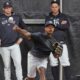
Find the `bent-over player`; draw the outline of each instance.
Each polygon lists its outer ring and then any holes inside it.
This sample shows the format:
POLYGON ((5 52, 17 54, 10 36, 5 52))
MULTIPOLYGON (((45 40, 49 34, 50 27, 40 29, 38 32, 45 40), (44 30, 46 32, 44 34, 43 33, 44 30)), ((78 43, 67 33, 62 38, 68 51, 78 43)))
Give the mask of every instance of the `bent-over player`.
POLYGON ((40 77, 40 80, 46 80, 45 75, 45 71, 47 67, 47 58, 49 57, 50 53, 50 52, 54 52, 52 53, 57 55, 55 56, 58 57, 57 53, 60 52, 62 52, 62 46, 61 45, 56 48, 55 49, 54 43, 56 43, 55 39, 51 37, 53 36, 52 35, 54 31, 55 27, 53 23, 51 22, 53 21, 50 21, 46 22, 44 29, 44 31, 42 34, 41 32, 31 33, 25 30, 15 26, 13 29, 14 31, 18 32, 24 36, 28 39, 31 39, 34 43, 34 45, 30 51, 29 50, 28 57, 28 72, 27 77, 28 75, 28 80, 34 80, 34 79, 36 76, 36 71, 37 69, 40 77))

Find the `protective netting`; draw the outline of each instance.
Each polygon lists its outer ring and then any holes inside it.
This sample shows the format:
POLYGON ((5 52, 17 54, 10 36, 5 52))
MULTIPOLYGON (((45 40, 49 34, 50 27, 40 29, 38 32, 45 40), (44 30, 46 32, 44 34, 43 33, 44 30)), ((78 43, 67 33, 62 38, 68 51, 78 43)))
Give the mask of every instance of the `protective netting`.
MULTIPOLYGON (((80 67, 80 0, 63 0, 63 4, 62 2, 63 8, 63 13, 67 14, 69 18, 70 22, 70 27, 68 33, 68 39, 69 43, 68 46, 70 58, 71 65, 71 69, 72 77, 74 77, 76 75, 80 75, 80 69, 79 71, 80 67)), ((11 1, 14 7, 14 9, 16 13, 20 13, 24 19, 25 18, 40 19, 38 18, 44 19, 47 14, 48 14, 49 10, 50 2, 53 0, 10 0, 11 1)), ((43 25, 27 25, 29 26, 28 28, 29 30, 35 32, 33 31, 37 31, 41 30, 43 25)), ((4 80, 3 68, 3 64, 1 56, 0 58, 0 80, 4 80)), ((23 54, 22 55, 23 58, 21 59, 25 59, 28 57, 25 57, 26 54, 28 50, 26 52, 24 48, 23 48, 24 46, 22 46, 21 49, 22 49, 22 53, 25 53, 23 54)), ((50 67, 47 72, 47 74, 48 80, 52 80, 51 72, 50 71, 50 67)), ((12 66, 12 76, 13 80, 15 80, 15 75, 13 64, 12 66)), ((3 11, 1 10, 3 2, 8 1, 10 1, 8 0, 0 0, 0 11, 3 11)), ((24 64, 23 62, 22 65, 23 63, 23 68, 27 68, 25 67, 24 66, 28 66, 26 64, 26 60, 23 60, 24 64)), ((25 70, 27 69, 23 69, 23 73, 25 78, 26 72, 25 70)), ((25 46, 25 48, 28 42, 26 41, 25 40, 26 44, 24 43, 22 43, 26 45, 25 46)))

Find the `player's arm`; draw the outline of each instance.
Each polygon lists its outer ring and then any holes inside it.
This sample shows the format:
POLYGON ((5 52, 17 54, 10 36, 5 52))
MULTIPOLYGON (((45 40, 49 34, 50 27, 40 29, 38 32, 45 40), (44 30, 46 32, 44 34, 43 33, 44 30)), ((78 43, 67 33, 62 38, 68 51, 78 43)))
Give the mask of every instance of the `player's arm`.
POLYGON ((68 20, 66 19, 67 20, 62 20, 60 24, 60 28, 58 25, 58 28, 66 30, 67 29, 68 29, 70 25, 68 20))
POLYGON ((19 15, 18 14, 19 18, 19 22, 18 26, 23 29, 27 28, 26 27, 26 25, 23 20, 21 16, 19 15))
POLYGON ((31 33, 24 29, 19 28, 21 27, 15 26, 14 25, 13 30, 19 33, 28 39, 31 39, 31 33))
POLYGON ((20 37, 17 41, 16 44, 20 44, 23 40, 24 39, 20 37))
POLYGON ((69 28, 70 24, 68 18, 66 16, 61 20, 59 25, 57 25, 57 29, 58 28, 62 30, 65 30, 69 28))

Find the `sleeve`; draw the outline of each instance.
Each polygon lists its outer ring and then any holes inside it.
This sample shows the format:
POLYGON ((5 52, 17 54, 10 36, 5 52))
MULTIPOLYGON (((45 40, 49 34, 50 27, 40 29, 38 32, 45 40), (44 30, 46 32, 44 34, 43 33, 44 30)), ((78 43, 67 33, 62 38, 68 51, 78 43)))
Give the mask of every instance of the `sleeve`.
POLYGON ((60 23, 55 27, 62 30, 64 30, 68 29, 70 25, 69 20, 65 14, 60 21, 60 23), (62 21, 66 21, 66 23, 64 24, 62 24, 62 21))
POLYGON ((19 24, 20 28, 24 29, 26 26, 26 25, 23 21, 20 15, 19 18, 19 24))
POLYGON ((37 32, 35 33, 31 33, 31 36, 32 40, 36 40, 39 39, 40 33, 41 32, 37 32))

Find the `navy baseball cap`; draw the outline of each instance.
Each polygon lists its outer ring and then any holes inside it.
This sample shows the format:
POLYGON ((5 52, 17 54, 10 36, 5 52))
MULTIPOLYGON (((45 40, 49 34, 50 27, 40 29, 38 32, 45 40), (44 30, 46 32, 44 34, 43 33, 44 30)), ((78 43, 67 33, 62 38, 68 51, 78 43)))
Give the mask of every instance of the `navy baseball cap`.
POLYGON ((4 2, 3 7, 4 8, 8 7, 12 7, 12 6, 11 2, 4 2))
POLYGON ((56 26, 54 25, 52 20, 47 21, 45 23, 45 27, 49 27, 47 26, 52 25, 54 27, 56 26))

